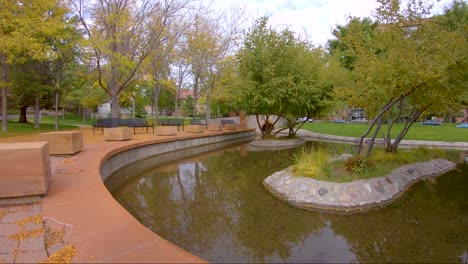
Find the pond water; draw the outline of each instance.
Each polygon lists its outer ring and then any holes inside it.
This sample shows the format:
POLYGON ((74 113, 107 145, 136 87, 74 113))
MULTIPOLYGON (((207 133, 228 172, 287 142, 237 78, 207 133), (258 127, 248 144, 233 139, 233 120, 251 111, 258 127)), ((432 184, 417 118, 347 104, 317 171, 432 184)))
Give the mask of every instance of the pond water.
MULTIPOLYGON (((334 213, 314 212, 294 208, 268 194, 262 185, 262 181, 271 174, 288 166, 291 156, 297 149, 274 151, 250 151, 245 144, 203 154, 146 170, 134 176, 138 163, 128 167, 118 173, 130 176, 126 184, 113 191, 114 196, 134 217, 151 230, 184 249, 211 262, 416 262, 445 262, 468 263, 468 165, 461 165, 455 170, 433 180, 417 183, 402 197, 385 207, 358 214, 343 215, 334 213)), ((306 147, 319 144, 331 148, 347 148, 351 146, 311 142, 306 147)))

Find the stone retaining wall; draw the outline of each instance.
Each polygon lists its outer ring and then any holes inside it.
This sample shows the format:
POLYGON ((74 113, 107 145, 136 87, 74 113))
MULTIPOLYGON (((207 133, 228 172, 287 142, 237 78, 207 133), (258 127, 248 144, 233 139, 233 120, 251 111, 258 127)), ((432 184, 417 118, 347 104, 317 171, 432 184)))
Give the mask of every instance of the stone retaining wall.
POLYGON ((443 159, 438 159, 427 162, 419 163, 404 166, 396 169, 386 176, 376 178, 360 180, 346 183, 336 183, 321 181, 306 177, 299 177, 293 176, 289 168, 282 171, 275 173, 264 180, 263 184, 273 195, 295 207, 312 210, 317 209, 346 212, 362 211, 385 204, 395 199, 414 183, 425 178, 440 175, 449 171, 456 167, 456 163, 443 159))

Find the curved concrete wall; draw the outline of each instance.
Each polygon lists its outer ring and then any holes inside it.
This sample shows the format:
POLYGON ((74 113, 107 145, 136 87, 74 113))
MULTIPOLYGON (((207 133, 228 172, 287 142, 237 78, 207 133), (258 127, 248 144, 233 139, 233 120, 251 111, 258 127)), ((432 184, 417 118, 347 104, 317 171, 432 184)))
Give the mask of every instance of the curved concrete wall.
POLYGON ((108 177, 120 169, 131 164, 148 158, 153 156, 171 152, 184 150, 192 148, 224 142, 241 143, 250 141, 255 139, 256 134, 254 130, 249 130, 247 131, 234 133, 184 139, 138 146, 128 148, 116 153, 112 153, 103 160, 100 167, 101 178, 106 181, 108 177))

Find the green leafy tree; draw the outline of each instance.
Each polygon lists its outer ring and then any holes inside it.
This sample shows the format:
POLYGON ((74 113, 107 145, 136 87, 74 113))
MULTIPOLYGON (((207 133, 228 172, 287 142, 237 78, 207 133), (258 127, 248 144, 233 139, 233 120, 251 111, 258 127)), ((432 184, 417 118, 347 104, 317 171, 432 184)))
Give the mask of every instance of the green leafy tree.
MULTIPOLYGON (((464 1, 454 0, 451 5, 445 8, 443 16, 437 17, 440 25, 447 28, 451 32, 456 32, 465 36, 465 41, 468 40, 468 36, 466 33, 468 30, 468 4, 464 1)), ((468 122, 468 61, 465 56, 465 60, 459 60, 456 65, 453 66, 448 73, 449 81, 448 85, 456 87, 462 87, 461 92, 458 96, 457 101, 464 110, 464 122, 468 122)), ((458 111, 459 109, 455 107, 454 111, 458 111)))
MULTIPOLYGON (((194 98, 191 96, 187 96, 187 97, 182 103, 181 107, 184 113, 188 115, 193 115, 195 106, 194 102, 194 98)), ((195 117, 194 115, 193 117, 195 117)))
MULTIPOLYGON (((66 8, 64 4, 58 1, 52 0, 32 0, 18 1, 0 0, 0 62, 2 97, 2 131, 7 131, 7 104, 8 90, 12 83, 10 79, 10 69, 13 62, 18 62, 23 57, 28 57, 29 61, 34 60, 38 62, 48 60, 52 51, 50 43, 48 41, 50 37, 56 35, 58 30, 64 26, 64 15, 66 12, 66 8)), ((36 109, 39 104, 40 91, 36 91, 36 109)), ((38 111, 36 111, 36 128, 38 125, 38 111)))
POLYGON ((461 87, 448 85, 451 69, 461 62, 466 60, 467 42, 465 37, 461 34, 449 31, 437 23, 437 19, 431 19, 427 17, 430 11, 430 6, 418 1, 411 1, 405 9, 401 9, 398 1, 386 0, 379 0, 380 5, 376 13, 376 19, 382 25, 374 31, 375 37, 370 38, 363 34, 362 24, 351 25, 347 34, 342 41, 348 48, 349 55, 355 57, 350 74, 352 81, 346 89, 356 96, 348 98, 351 105, 366 104, 367 115, 373 120, 368 130, 360 139, 358 156, 361 152, 364 139, 373 129, 373 134, 368 146, 366 155, 370 156, 377 134, 382 133, 388 152, 396 152, 401 141, 416 120, 426 111, 443 112, 455 104, 456 95, 461 93, 461 87), (404 125, 393 140, 391 134, 395 123, 403 119, 404 125), (382 126, 385 122, 386 128, 382 126))
POLYGON ((254 114, 260 129, 264 138, 273 137, 272 130, 280 118, 284 117, 290 121, 288 126, 290 134, 294 134, 295 119, 299 116, 310 116, 318 114, 326 108, 326 101, 331 99, 331 87, 320 82, 320 75, 326 64, 323 59, 323 50, 313 48, 309 43, 295 38, 294 33, 287 29, 279 32, 268 25, 268 17, 263 17, 255 21, 254 25, 247 33, 242 47, 238 53, 239 76, 242 82, 237 92, 239 105, 250 114, 254 114), (260 123, 260 115, 264 116, 265 124, 260 123))

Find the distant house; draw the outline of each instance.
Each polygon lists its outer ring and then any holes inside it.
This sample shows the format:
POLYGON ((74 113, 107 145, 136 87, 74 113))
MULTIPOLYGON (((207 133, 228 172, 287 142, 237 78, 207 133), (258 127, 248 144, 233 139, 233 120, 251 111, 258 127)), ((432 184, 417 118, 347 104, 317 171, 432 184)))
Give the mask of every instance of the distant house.
MULTIPOLYGON (((107 102, 99 106, 98 107, 97 113, 95 113, 95 117, 98 118, 103 118, 110 117, 111 115, 111 103, 107 102)), ((127 117, 131 115, 131 110, 127 108, 122 108, 122 106, 120 109, 120 113, 122 116, 127 117)))

